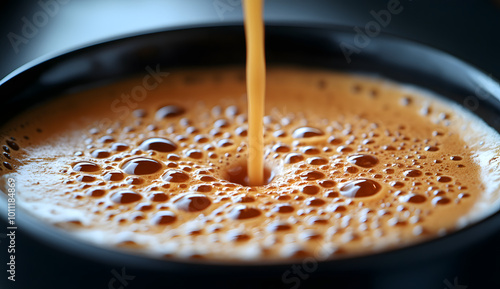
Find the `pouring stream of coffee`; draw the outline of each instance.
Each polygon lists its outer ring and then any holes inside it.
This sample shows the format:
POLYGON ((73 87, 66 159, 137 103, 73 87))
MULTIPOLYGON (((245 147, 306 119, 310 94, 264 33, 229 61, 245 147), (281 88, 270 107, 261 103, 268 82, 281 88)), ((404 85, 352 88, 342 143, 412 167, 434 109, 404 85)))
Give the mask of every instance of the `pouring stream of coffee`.
POLYGON ((249 147, 248 164, 248 172, 249 184, 252 186, 264 184, 264 168, 263 127, 265 88, 265 77, 266 79, 264 48, 264 26, 262 14, 263 8, 263 0, 244 0, 244 9, 245 29, 247 48, 247 56, 246 71, 248 107, 248 143, 249 147))

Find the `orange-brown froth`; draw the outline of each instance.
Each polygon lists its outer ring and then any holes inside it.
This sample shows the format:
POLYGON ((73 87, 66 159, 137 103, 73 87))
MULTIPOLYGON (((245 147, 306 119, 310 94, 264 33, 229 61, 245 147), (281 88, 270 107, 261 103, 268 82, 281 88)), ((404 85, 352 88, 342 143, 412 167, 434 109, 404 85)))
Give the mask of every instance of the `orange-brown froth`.
POLYGON ((118 247, 158 257, 204 259, 214 261, 277 261, 308 256, 323 259, 371 253, 403 246, 445 234, 480 218, 498 208, 498 173, 495 168, 499 136, 480 121, 454 106, 414 90, 373 78, 291 68, 271 68, 268 73, 264 140, 267 186, 246 187, 247 125, 245 86, 240 68, 206 70, 173 72, 141 101, 123 102, 121 96, 142 82, 136 79, 63 98, 25 113, 2 128, 3 155, 1 172, 2 178, 14 177, 17 182, 19 207, 90 242, 109 247, 118 247))

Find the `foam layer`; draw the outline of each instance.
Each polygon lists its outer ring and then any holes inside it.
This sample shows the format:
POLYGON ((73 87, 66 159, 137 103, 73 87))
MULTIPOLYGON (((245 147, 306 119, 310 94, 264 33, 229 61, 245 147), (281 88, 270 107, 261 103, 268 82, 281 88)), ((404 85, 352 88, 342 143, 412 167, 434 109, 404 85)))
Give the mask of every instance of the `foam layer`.
POLYGON ((268 70, 265 127, 265 159, 269 184, 257 187, 246 187, 247 125, 245 86, 243 69, 225 69, 178 71, 161 80, 155 88, 139 95, 142 79, 135 79, 62 98, 29 111, 10 122, 1 129, 3 148, 1 174, 3 187, 8 177, 16 178, 19 206, 45 221, 65 229, 79 238, 103 246, 128 250, 161 258, 191 258, 215 261, 277 261, 308 256, 324 259, 371 253, 408 245, 451 232, 492 213, 499 208, 498 134, 478 119, 457 106, 417 90, 374 78, 292 68, 273 68, 268 70))

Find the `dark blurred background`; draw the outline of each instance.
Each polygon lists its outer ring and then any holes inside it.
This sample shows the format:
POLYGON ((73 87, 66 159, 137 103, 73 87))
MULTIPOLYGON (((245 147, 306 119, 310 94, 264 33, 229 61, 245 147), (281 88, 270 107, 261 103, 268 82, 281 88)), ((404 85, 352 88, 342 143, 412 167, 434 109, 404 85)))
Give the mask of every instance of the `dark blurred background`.
MULTIPOLYGON (((2 0, 0 6, 1 35, 0 46, 0 79, 17 68, 39 57, 56 54, 79 47, 104 41, 109 39, 172 27, 237 22, 242 20, 241 0, 42 0, 38 1, 2 0)), ((500 0, 480 0, 472 1, 440 0, 429 1, 413 0, 400 0, 403 10, 400 14, 394 15, 383 31, 425 43, 448 52, 475 65, 496 78, 500 79, 500 0)), ((270 23, 309 23, 338 24, 352 26, 363 26, 373 19, 370 11, 378 11, 386 8, 389 2, 398 0, 329 0, 267 0, 265 10, 266 21, 270 23)))

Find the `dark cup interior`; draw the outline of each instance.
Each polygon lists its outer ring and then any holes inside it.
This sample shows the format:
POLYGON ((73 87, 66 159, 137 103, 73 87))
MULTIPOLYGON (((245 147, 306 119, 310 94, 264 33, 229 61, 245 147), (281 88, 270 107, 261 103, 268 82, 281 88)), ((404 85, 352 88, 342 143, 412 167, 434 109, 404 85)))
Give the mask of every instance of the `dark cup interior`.
MULTIPOLYGON (((212 264, 153 259, 100 248, 74 239, 66 233, 42 223, 22 209, 18 209, 16 220, 19 229, 16 234, 17 282, 13 283, 3 278, 0 282, 9 288, 112 288, 256 288, 340 287, 345 288, 446 288, 448 283, 481 288, 500 285, 500 281, 493 277, 496 269, 500 269, 500 250, 493 245, 500 239, 500 214, 496 214, 472 226, 444 237, 398 250, 361 257, 319 262, 311 258, 295 264, 212 264)), ((243 26, 230 26, 175 29, 110 41, 31 63, 5 78, 0 84, 0 94, 3 105, 0 109, 0 120, 3 122, 30 106, 66 93, 108 83, 134 75, 144 75, 145 67, 160 67, 162 71, 172 71, 176 68, 236 65, 245 65, 245 43, 243 26)), ((415 85, 437 93, 468 108, 498 131, 500 127, 500 85, 477 69, 448 54, 414 42, 386 35, 370 38, 367 45, 362 47, 357 43, 355 31, 340 27, 295 27, 274 25, 266 27, 266 53, 268 65, 290 65, 378 75, 399 82, 415 85), (346 57, 346 47, 355 47, 354 52, 346 57)), ((7 203, 2 194, 0 204, 2 226, 6 228, 7 203)), ((1 255, 6 254, 5 242, 1 242, 1 255)))

